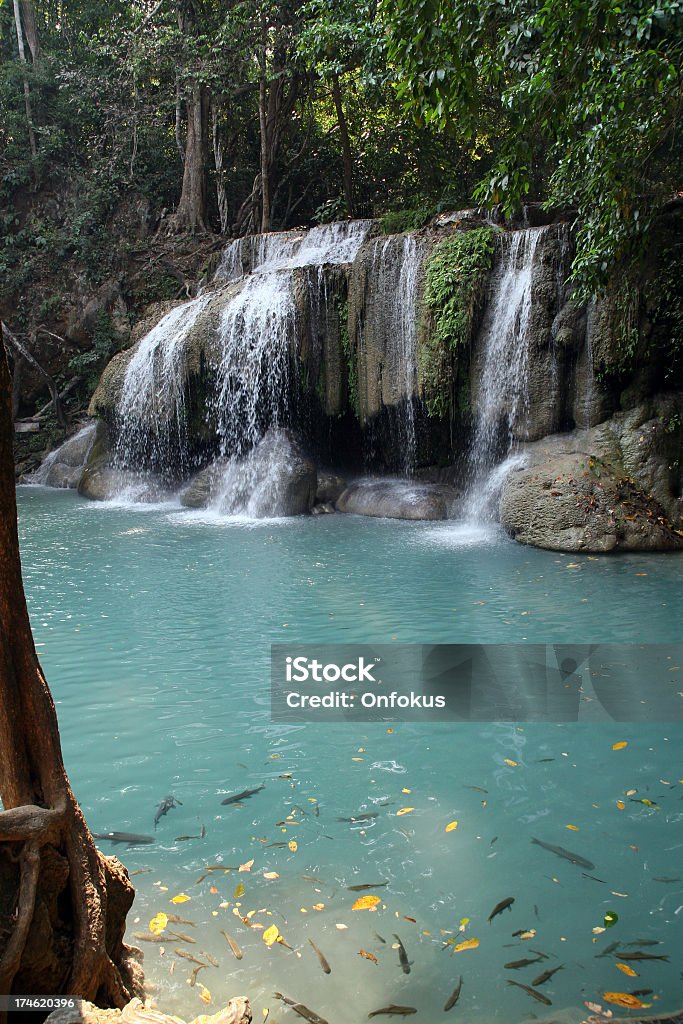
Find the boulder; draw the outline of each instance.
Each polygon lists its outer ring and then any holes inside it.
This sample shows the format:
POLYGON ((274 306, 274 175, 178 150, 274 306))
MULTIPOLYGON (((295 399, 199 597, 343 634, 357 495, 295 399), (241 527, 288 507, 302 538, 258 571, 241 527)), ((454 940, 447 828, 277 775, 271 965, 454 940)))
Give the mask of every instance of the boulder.
POLYGON ((616 465, 590 454, 571 452, 552 456, 539 463, 510 473, 504 483, 500 503, 500 521, 507 532, 519 542, 553 550, 577 552, 636 551, 657 551, 683 549, 683 538, 674 531, 661 505, 641 488, 616 465))
POLYGON ((388 479, 372 479, 358 481, 350 485, 336 501, 337 511, 373 517, 380 517, 413 520, 441 520, 449 518, 458 496, 454 489, 445 485, 440 485, 388 479))
POLYGON ((341 476, 330 471, 323 470, 319 470, 317 478, 317 488, 315 497, 316 503, 323 504, 336 502, 347 486, 347 481, 341 476))
POLYGON ((315 464, 307 455, 298 439, 290 430, 271 429, 251 452, 241 460, 234 459, 217 461, 199 472, 181 495, 181 503, 187 507, 200 508, 211 506, 221 513, 228 515, 245 515, 255 518, 288 517, 310 512, 314 502, 317 488, 317 472, 315 464))

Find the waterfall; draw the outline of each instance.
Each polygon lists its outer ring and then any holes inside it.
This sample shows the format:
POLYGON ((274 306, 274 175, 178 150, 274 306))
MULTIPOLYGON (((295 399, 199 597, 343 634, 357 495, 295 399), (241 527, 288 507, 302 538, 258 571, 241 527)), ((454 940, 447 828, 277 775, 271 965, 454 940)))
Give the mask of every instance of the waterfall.
POLYGON ((26 483, 59 488, 72 488, 77 486, 84 467, 93 444, 97 425, 94 421, 90 421, 77 432, 48 454, 37 469, 27 479, 26 483))
POLYGON ((405 475, 411 475, 415 468, 417 452, 416 409, 415 403, 418 394, 417 346, 418 303, 424 247, 412 233, 374 240, 369 259, 370 287, 366 287, 364 315, 357 320, 357 337, 360 371, 363 377, 362 414, 369 419, 385 410, 388 416, 392 450, 399 455, 398 465, 405 475))
POLYGON ((494 291, 485 314, 480 335, 483 350, 474 435, 470 456, 470 484, 465 510, 467 518, 491 518, 491 506, 503 483, 498 462, 509 472, 516 463, 507 459, 515 449, 517 434, 523 427, 528 408, 529 332, 532 303, 533 275, 538 245, 546 227, 513 232, 505 238, 505 245, 495 282, 494 291), (486 478, 493 468, 493 475, 488 484, 486 478))
POLYGON ((169 427, 175 426, 180 444, 181 457, 185 450, 184 442, 187 427, 185 413, 185 349, 190 333, 198 318, 209 302, 209 297, 204 295, 169 311, 141 341, 126 368, 116 412, 119 425, 115 451, 115 462, 122 467, 131 467, 150 459, 154 464, 168 467, 173 460, 169 437, 169 427))
POLYGON ((291 389, 291 361, 297 350, 297 322, 294 289, 297 269, 317 266, 319 283, 325 266, 352 262, 372 225, 372 221, 355 221, 321 226, 308 231, 275 232, 232 241, 226 246, 216 277, 219 287, 204 291, 201 296, 172 310, 140 341, 125 370, 116 407, 117 433, 114 462, 121 468, 151 466, 171 476, 184 475, 192 464, 188 426, 188 380, 190 359, 195 373, 202 362, 211 390, 206 406, 216 425, 218 453, 223 459, 241 456, 258 442, 268 427, 286 423, 291 389), (191 350, 197 332, 192 331, 204 310, 208 319, 193 357, 191 350))

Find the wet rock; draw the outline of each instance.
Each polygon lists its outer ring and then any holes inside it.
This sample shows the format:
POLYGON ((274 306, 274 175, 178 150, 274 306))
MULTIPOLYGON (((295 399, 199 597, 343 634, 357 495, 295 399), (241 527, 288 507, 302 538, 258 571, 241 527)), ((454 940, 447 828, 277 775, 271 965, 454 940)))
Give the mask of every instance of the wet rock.
POLYGON ((347 486, 347 480, 341 476, 332 472, 324 470, 319 470, 317 478, 316 502, 321 504, 329 502, 335 503, 347 486))
MULTIPOLYGON (((102 1009, 85 1000, 76 1000, 75 1008, 65 1008, 54 1011, 47 1017, 48 1024, 186 1024, 181 1018, 154 1009, 137 998, 130 1001, 122 1010, 110 1009, 102 1009)), ((195 1018, 190 1024, 252 1024, 252 1013, 249 1000, 244 997, 237 997, 230 1000, 224 1008, 213 1014, 202 1014, 195 1018)))
POLYGON ((82 473, 95 439, 96 425, 92 423, 87 425, 49 454, 31 477, 28 482, 56 488, 76 488, 79 484, 82 473))
POLYGON ((373 517, 381 517, 414 520, 441 520, 449 518, 457 499, 457 492, 449 486, 396 480, 363 480, 351 484, 342 494, 336 504, 337 511, 373 517))
POLYGON ((503 485, 500 504, 500 520, 505 529, 520 542, 558 550, 577 551, 636 550, 675 550, 681 548, 681 536, 676 531, 683 527, 681 494, 683 487, 683 394, 661 394, 633 409, 617 414, 590 430, 550 436, 525 447, 527 466, 510 474, 503 485))

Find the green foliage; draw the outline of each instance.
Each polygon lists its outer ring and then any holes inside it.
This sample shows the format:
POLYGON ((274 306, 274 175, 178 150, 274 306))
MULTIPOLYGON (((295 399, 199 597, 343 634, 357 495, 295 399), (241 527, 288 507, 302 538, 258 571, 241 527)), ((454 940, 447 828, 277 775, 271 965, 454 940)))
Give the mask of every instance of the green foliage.
POLYGON ((432 209, 423 207, 421 208, 391 211, 382 215, 379 222, 380 229, 383 234, 394 234, 416 230, 424 226, 432 214, 432 209))
POLYGON ((86 389, 90 394, 96 386, 100 375, 106 364, 116 350, 116 340, 111 321, 105 310, 99 310, 96 316, 91 348, 75 355, 69 360, 68 369, 73 373, 83 378, 86 389))
POLYGON ((351 343, 348 324, 348 299, 335 296, 335 303, 339 320, 340 343, 346 364, 347 372, 348 402, 356 417, 359 418, 360 412, 358 389, 358 375, 356 363, 356 354, 351 343))
POLYGON ((683 82, 680 70, 683 56, 683 0, 537 0, 503 3, 498 0, 384 0, 382 10, 390 31, 389 56, 397 64, 397 90, 417 120, 457 134, 464 144, 476 150, 483 138, 495 152, 493 166, 481 178, 474 198, 491 204, 502 203, 505 212, 517 211, 527 195, 540 186, 548 205, 568 205, 577 209, 579 229, 572 277, 584 294, 602 290, 617 262, 638 252, 657 208, 679 185, 681 142, 679 127, 683 82))
MULTIPOLYGON (((418 361, 420 383, 429 415, 441 418, 447 415, 451 407, 454 373, 453 355, 470 343, 483 299, 486 280, 493 261, 494 249, 494 231, 489 228, 481 228, 457 233, 437 244, 428 257, 425 268, 425 281, 418 361)), ((458 390, 458 403, 463 412, 462 386, 458 390)))

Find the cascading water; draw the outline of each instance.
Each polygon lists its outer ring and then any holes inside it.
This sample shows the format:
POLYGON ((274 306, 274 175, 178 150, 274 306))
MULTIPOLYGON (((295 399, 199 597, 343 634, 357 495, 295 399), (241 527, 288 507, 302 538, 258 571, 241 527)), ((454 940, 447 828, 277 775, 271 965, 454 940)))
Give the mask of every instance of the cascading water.
POLYGON ((420 239, 409 234, 374 240, 369 261, 371 286, 368 290, 364 317, 357 322, 358 346, 364 382, 363 396, 366 414, 370 417, 385 409, 388 416, 392 440, 391 449, 399 455, 398 465, 405 475, 410 476, 416 467, 417 441, 415 402, 418 392, 417 347, 418 301, 424 248, 420 239))
POLYGON ((76 487, 95 439, 96 423, 92 421, 84 426, 75 434, 47 455, 38 468, 26 481, 30 484, 61 488, 76 487))
POLYGON ((134 467, 142 461, 151 461, 158 466, 168 466, 172 459, 172 453, 169 447, 169 426, 174 425, 178 435, 181 461, 184 450, 183 440, 186 432, 185 409, 185 348, 192 328, 209 301, 209 296, 202 296, 170 311, 141 341, 126 369, 116 413, 119 424, 115 452, 115 462, 122 467, 134 467))
POLYGON ((480 335, 483 351, 474 436, 470 457, 470 485, 465 504, 465 516, 469 519, 492 518, 492 507, 507 473, 520 462, 510 458, 514 451, 517 433, 523 425, 528 407, 529 339, 533 276, 539 242, 547 228, 535 228, 513 232, 507 236, 493 295, 485 314, 480 335))

